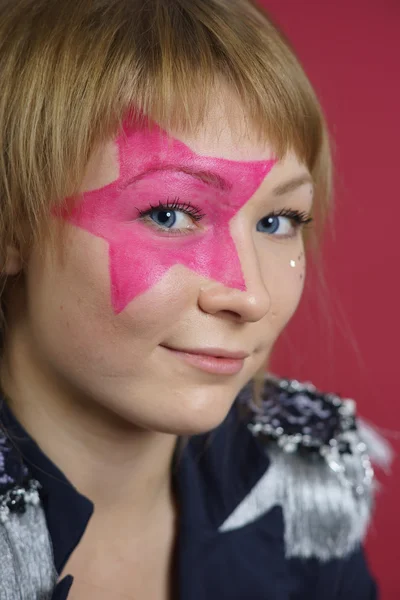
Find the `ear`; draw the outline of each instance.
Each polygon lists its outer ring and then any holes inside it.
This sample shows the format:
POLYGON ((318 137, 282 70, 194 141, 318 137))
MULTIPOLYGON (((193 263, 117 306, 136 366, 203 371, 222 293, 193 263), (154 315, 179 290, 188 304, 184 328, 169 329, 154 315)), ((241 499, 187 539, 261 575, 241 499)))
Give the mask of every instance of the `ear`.
POLYGON ((20 251, 16 247, 12 246, 7 247, 5 264, 4 273, 9 276, 17 275, 22 269, 23 263, 20 251))

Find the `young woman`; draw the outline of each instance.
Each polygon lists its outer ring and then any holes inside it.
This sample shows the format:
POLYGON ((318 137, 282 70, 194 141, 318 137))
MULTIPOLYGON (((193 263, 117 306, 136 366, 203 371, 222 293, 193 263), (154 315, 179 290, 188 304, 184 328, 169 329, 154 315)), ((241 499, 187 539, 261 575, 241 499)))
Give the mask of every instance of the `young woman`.
POLYGON ((0 599, 60 599, 233 600, 373 600, 378 596, 361 548, 371 512, 373 471, 352 403, 295 382, 264 375, 275 341, 295 311, 303 290, 308 239, 318 234, 330 201, 331 164, 326 126, 312 88, 288 44, 260 9, 246 0, 3 0, 0 5, 0 132, 0 257, 2 284, 1 422, 0 455, 0 599))

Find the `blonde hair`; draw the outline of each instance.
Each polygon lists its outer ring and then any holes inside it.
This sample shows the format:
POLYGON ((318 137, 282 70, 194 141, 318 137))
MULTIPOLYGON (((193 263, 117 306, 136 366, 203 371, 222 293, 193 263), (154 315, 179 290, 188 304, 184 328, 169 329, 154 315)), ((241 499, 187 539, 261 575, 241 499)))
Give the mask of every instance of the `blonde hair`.
POLYGON ((247 0, 90 0, 2 0, 0 7, 0 128, 2 139, 0 158, 0 274, 5 263, 8 246, 28 247, 41 242, 50 222, 50 206, 77 193, 88 161, 96 145, 115 136, 125 116, 132 108, 155 121, 166 130, 172 128, 193 132, 200 128, 217 80, 223 80, 235 91, 251 124, 260 137, 265 136, 273 145, 279 158, 292 148, 309 169, 316 183, 316 212, 323 216, 328 208, 331 184, 331 161, 327 131, 322 112, 311 85, 288 43, 262 10, 247 0))

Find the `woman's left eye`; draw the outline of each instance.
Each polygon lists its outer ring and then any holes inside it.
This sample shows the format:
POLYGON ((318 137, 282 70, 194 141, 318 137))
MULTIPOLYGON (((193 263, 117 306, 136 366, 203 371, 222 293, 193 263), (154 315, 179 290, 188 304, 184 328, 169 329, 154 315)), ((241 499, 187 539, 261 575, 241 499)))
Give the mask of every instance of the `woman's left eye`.
POLYGON ((257 231, 271 235, 284 238, 294 237, 299 229, 303 226, 310 223, 312 219, 309 214, 294 210, 284 210, 277 213, 271 213, 259 221, 257 225, 257 231))

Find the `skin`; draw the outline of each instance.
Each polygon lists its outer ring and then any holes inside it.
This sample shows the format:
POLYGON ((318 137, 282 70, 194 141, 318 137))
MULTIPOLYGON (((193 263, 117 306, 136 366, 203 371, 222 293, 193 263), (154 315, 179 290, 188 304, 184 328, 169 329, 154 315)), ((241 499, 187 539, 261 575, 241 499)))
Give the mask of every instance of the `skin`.
MULTIPOLYGON (((126 562, 116 558, 113 569, 109 565, 109 543, 112 538, 115 557, 131 556, 136 568, 161 575, 142 578, 152 587, 136 591, 148 598, 168 597, 168 575, 174 535, 175 506, 170 484, 170 464, 177 436, 205 432, 221 424, 241 388, 265 365, 275 341, 295 311, 302 293, 305 264, 303 241, 300 229, 288 238, 257 231, 258 222, 273 211, 288 209, 310 212, 312 202, 311 183, 305 183, 283 194, 277 193, 284 183, 309 173, 292 152, 275 164, 273 147, 259 142, 243 125, 245 116, 229 95, 229 104, 216 101, 201 132, 193 137, 170 131, 175 147, 208 160, 207 168, 229 167, 233 193, 239 199, 228 219, 221 221, 223 195, 210 192, 210 186, 175 174, 158 172, 137 187, 139 202, 156 188, 158 200, 164 189, 168 197, 186 194, 199 203, 207 218, 199 224, 180 216, 186 232, 173 237, 155 230, 150 219, 132 224, 132 243, 147 244, 139 279, 133 268, 131 280, 126 261, 110 261, 110 235, 117 230, 107 224, 108 237, 95 231, 103 205, 90 202, 105 195, 121 176, 121 140, 113 140, 97 149, 90 160, 82 186, 81 209, 66 221, 66 235, 62 254, 33 249, 18 281, 9 289, 9 328, 2 370, 3 386, 17 417, 74 485, 94 501, 97 508, 83 539, 66 569, 77 576, 73 599, 100 591, 88 582, 97 579, 105 590, 119 582, 132 592, 132 577, 126 578, 126 562), (181 349, 215 347, 249 353, 239 374, 224 376, 204 372, 186 363, 166 349, 164 345, 181 349), (237 161, 237 173, 257 162, 245 190, 241 189, 232 164, 225 161, 237 161), (113 273, 121 269, 123 285, 113 294, 113 273), (158 550, 146 555, 150 535, 158 539, 158 550), (184 245, 197 244, 191 263, 184 245), (165 265, 166 246, 176 259, 165 265), (202 237, 212 234, 212 243, 202 245, 202 237), (224 256, 226 274, 218 261, 218 255, 224 256), (223 230, 219 247, 218 226, 223 230)), ((10 248, 7 270, 13 275, 23 268, 16 249, 10 248)), ((126 150, 133 166, 140 145, 132 137, 126 150)), ((115 206, 124 213, 129 202, 116 196, 115 206)), ((281 231, 291 231, 289 219, 282 219, 281 231)), ((145 136, 141 132, 143 153, 150 152, 145 136)), ((60 212, 52 218, 68 218, 60 212)))

